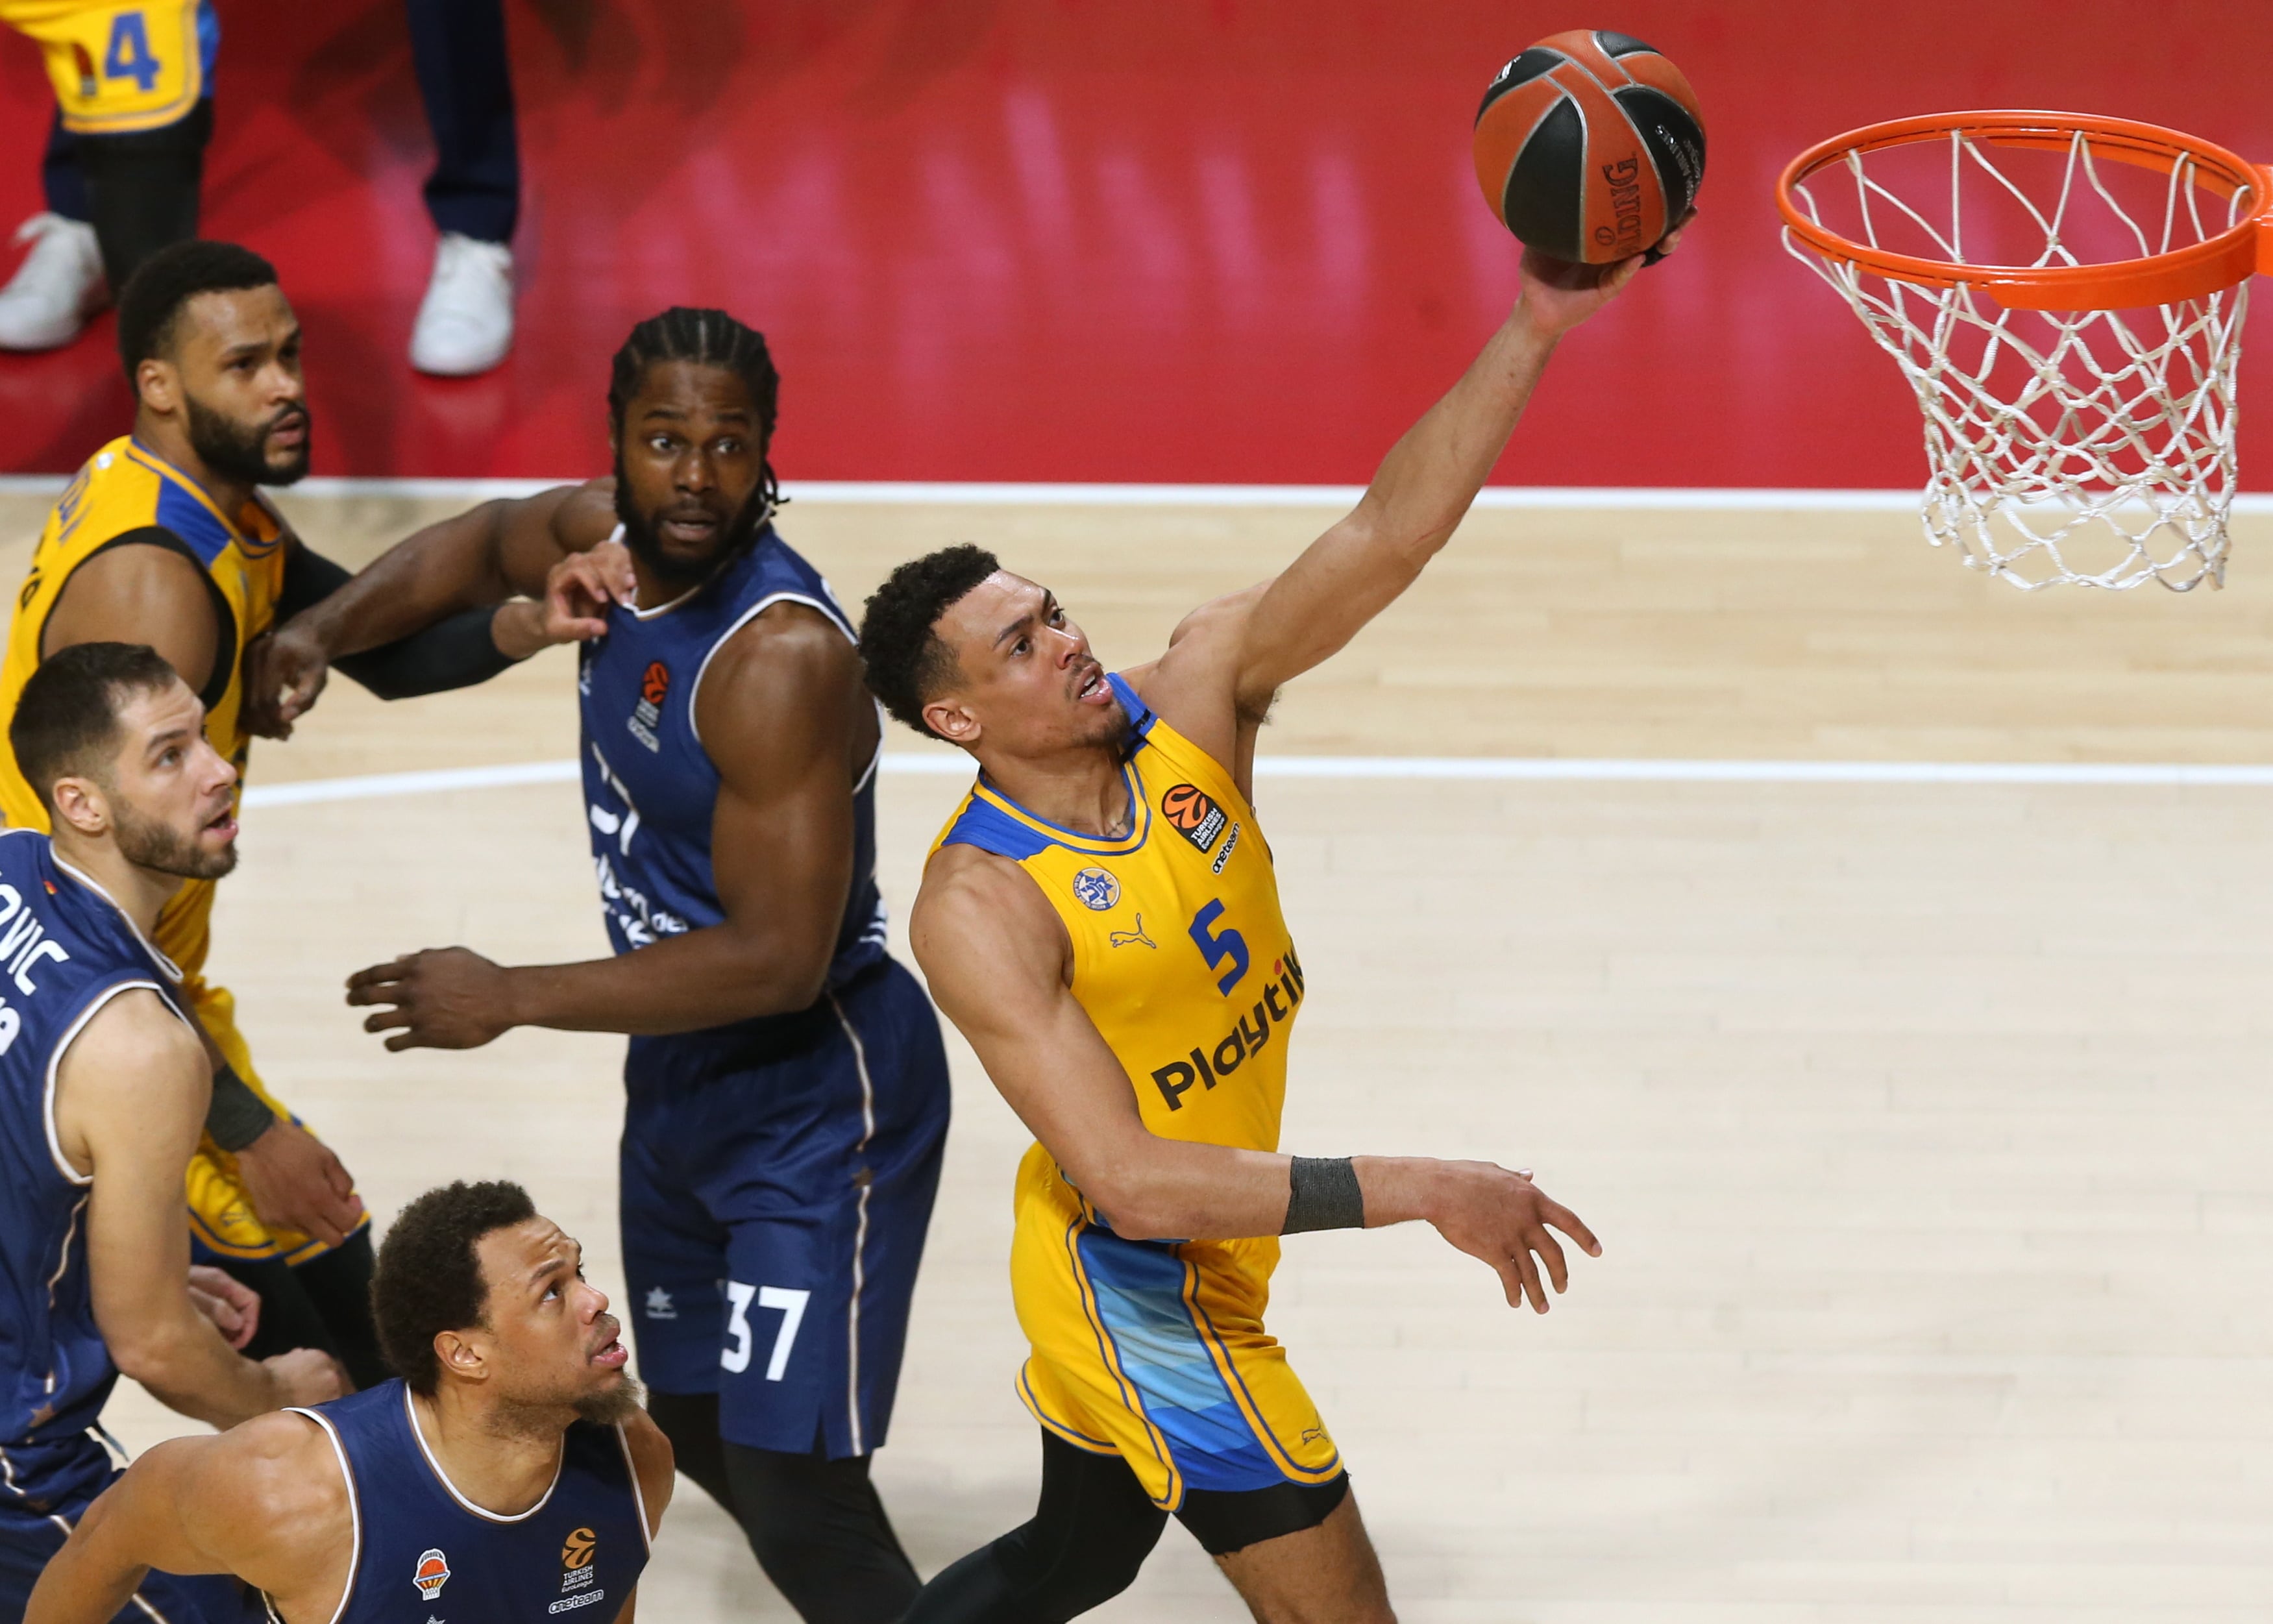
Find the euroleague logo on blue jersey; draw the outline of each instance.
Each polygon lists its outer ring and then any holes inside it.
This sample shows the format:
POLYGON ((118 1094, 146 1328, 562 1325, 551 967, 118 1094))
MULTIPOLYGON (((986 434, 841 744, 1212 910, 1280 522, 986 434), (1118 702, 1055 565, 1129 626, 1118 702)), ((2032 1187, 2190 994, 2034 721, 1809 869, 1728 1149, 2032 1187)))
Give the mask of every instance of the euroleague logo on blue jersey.
POLYGON ((659 741, 656 731, 660 720, 660 709, 670 690, 671 673, 663 661, 649 662, 642 675, 639 698, 626 728, 649 751, 659 753, 659 741))

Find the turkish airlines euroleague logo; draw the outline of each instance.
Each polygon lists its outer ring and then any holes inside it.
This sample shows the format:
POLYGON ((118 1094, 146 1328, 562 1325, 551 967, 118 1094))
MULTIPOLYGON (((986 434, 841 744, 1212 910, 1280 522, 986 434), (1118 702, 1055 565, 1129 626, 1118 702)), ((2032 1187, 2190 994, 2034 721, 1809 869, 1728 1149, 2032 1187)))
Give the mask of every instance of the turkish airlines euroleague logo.
POLYGON ((671 681, 670 671, 662 661, 653 661, 646 668, 641 681, 641 697, 627 722, 627 730, 649 751, 660 751, 656 732, 660 719, 660 708, 667 696, 671 681))
POLYGON ((1204 854, 1211 850, 1229 820, 1215 801, 1197 787, 1188 783, 1177 785, 1167 791, 1160 801, 1161 811, 1167 823, 1204 854))

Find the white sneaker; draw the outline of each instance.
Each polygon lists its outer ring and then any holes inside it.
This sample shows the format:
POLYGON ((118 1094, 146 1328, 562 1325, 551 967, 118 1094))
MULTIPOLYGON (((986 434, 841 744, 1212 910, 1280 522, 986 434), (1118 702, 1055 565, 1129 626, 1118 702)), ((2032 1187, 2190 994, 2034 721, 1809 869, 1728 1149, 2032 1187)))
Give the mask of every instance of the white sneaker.
POLYGON ((510 350, 514 332, 513 256, 509 247, 446 232, 439 238, 431 280, 416 317, 410 349, 410 363, 418 372, 442 376, 469 376, 498 366, 510 350))
POLYGON ((50 350, 70 342, 106 301, 102 262, 94 227, 43 211, 23 222, 14 233, 14 243, 33 244, 11 280, 0 291, 0 350, 27 351, 50 350))

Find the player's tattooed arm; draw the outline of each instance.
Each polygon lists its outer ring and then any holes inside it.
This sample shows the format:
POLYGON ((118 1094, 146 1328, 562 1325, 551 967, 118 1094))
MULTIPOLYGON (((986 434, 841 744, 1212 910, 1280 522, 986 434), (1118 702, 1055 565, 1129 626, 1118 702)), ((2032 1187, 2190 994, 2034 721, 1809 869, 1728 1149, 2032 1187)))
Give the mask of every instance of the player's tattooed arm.
MULTIPOLYGON (((1128 1076, 1067 985, 1070 947, 1061 921, 1029 876, 1010 861, 964 846, 949 846, 934 856, 910 921, 911 941, 937 1003, 971 1043, 1000 1093, 1115 1232, 1132 1239, 1242 1238, 1285 1233, 1294 1192, 1292 1156, 1157 1137, 1144 1125, 1128 1076)), ((1364 1227, 1427 1220, 1452 1244, 1496 1269, 1512 1306, 1527 1299, 1539 1311, 1568 1282, 1565 1256, 1550 1230, 1559 1229, 1594 1256, 1601 1248, 1585 1225, 1521 1174, 1485 1162, 1450 1162, 1426 1157, 1352 1157, 1364 1227)))
POLYGON ((218 1436, 173 1440, 146 1452, 84 1513, 64 1546, 42 1570, 24 1616, 27 1624, 104 1624, 123 1611, 148 1568, 180 1575, 231 1574, 273 1597, 286 1618, 329 1618, 335 1613, 350 1577, 355 1552, 354 1517, 338 1459, 318 1425, 300 1416, 272 1413, 218 1436))
POLYGON ((463 948, 430 950, 359 972, 349 981, 348 1003, 378 1008, 364 1027, 388 1034, 388 1049, 478 1047, 517 1025, 649 1035, 684 1032, 807 1008, 822 994, 853 873, 853 787, 876 749, 877 726, 852 646, 836 626, 808 607, 784 602, 768 609, 719 650, 696 698, 697 727, 721 778, 710 838, 714 881, 727 916, 724 923, 666 936, 612 958, 552 966, 501 966, 463 948))
POLYGON ((1177 629, 1169 650, 1138 685, 1146 701, 1175 726, 1237 772, 1251 754, 1253 735, 1281 686, 1330 658, 1407 589, 1454 533, 1505 447, 1560 337, 1616 297, 1641 267, 1639 255, 1608 267, 1571 267, 1527 252, 1519 270, 1519 295, 1511 313, 1458 382, 1390 449, 1358 504, 1275 578, 1197 609, 1177 629))

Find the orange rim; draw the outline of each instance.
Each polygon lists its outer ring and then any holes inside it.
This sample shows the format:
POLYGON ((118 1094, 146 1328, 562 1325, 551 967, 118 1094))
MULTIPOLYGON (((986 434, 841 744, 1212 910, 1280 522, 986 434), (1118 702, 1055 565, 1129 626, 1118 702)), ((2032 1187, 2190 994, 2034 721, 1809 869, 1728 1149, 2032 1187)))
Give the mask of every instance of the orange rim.
POLYGON ((1787 165, 1775 186, 1778 208, 1791 233, 1827 259, 1853 265, 1893 280, 1942 289, 1963 285, 1982 289, 2007 308, 2056 310, 2119 309, 2193 300, 2236 285, 2260 271, 2273 273, 2273 168, 2249 163, 2224 148, 2160 126, 2086 115, 2029 110, 1985 110, 1931 115, 1872 124, 1818 143, 1787 165), (2249 217, 2200 243, 2157 255, 2086 266, 2022 267, 1962 264, 1900 255, 1854 242, 1810 219, 1795 203, 1793 189, 1848 155, 1962 134, 1988 146, 2056 151, 2067 148, 2078 131, 2089 135, 2095 155, 2171 174, 2183 160, 2193 160, 2199 183, 2226 198, 2247 191, 2254 207, 2249 217))

